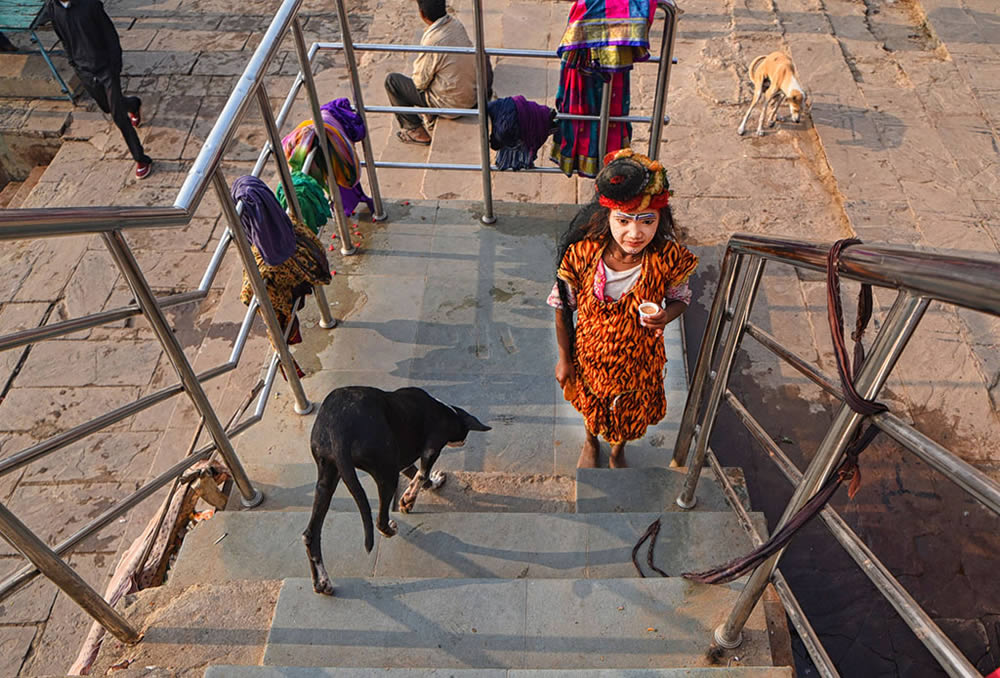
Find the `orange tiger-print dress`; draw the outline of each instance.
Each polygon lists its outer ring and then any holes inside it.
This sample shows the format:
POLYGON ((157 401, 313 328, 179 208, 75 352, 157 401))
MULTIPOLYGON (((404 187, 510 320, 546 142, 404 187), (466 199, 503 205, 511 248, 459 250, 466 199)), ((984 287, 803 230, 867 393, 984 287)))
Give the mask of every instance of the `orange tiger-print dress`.
POLYGON ((666 359, 663 339, 639 323, 638 306, 643 300, 662 301, 669 287, 684 284, 696 267, 699 260, 686 248, 670 240, 660 252, 648 250, 643 253, 640 276, 630 290, 617 300, 603 300, 595 290, 595 277, 605 246, 597 240, 583 240, 570 246, 563 258, 557 275, 576 291, 577 315, 574 364, 577 382, 572 404, 584 417, 587 429, 614 444, 641 438, 647 427, 660 421, 666 413, 666 399, 663 382, 666 359))

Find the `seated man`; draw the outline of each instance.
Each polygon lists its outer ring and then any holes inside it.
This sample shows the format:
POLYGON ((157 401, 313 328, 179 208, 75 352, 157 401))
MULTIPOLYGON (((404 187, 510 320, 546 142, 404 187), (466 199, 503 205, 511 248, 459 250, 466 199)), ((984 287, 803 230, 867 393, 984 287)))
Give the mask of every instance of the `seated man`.
MULTIPOLYGON (((476 57, 471 54, 422 53, 415 59, 412 78, 400 73, 387 74, 385 88, 392 105, 450 108, 477 108, 476 79, 476 57)), ((456 46, 469 47, 473 46, 463 25, 458 19, 447 14, 445 0, 417 0, 420 16, 427 26, 421 39, 421 46, 456 46)), ((403 142, 429 146, 431 140, 429 129, 433 128, 434 115, 396 114, 401 129, 396 136, 403 142)), ((487 59, 487 99, 492 87, 492 70, 487 59)))

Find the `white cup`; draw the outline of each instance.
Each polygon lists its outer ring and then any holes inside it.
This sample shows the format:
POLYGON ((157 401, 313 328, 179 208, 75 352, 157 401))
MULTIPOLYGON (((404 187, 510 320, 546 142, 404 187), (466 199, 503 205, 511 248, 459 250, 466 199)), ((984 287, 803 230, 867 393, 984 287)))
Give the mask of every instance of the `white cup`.
POLYGON ((643 302, 638 307, 638 312, 641 318, 648 318, 659 313, 661 309, 659 305, 654 302, 643 302))

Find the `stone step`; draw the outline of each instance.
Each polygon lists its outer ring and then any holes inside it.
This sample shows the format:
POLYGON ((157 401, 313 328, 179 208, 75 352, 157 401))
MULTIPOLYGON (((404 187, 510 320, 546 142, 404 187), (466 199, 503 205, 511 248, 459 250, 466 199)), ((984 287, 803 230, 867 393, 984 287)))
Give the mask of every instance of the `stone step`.
POLYGON ((17 181, 9 181, 0 192, 0 209, 14 209, 10 205, 11 202, 16 195, 23 182, 17 181))
MULTIPOLYGON (((679 578, 640 579, 505 579, 350 579, 338 581, 335 598, 314 594, 309 579, 288 579, 283 582, 261 664, 267 666, 352 666, 360 668, 474 668, 557 669, 702 667, 712 664, 706 655, 713 629, 722 622, 739 594, 739 587, 698 585, 679 578)), ((772 662, 762 605, 751 614, 738 655, 743 666, 769 666, 772 662)))
POLYGON ((15 209, 20 208, 24 204, 31 192, 39 182, 47 167, 44 164, 33 168, 26 179, 22 182, 17 192, 10 201, 7 207, 9 209, 15 209))
POLYGON ((719 667, 652 669, 591 669, 563 670, 529 669, 525 670, 489 669, 383 668, 345 668, 242 666, 212 666, 205 671, 204 678, 538 678, 723 678, 794 678, 792 667, 719 667))
MULTIPOLYGON (((683 487, 687 468, 627 468, 623 469, 577 469, 576 504, 578 513, 681 511, 675 502, 683 487)), ((710 469, 704 469, 698 486, 696 511, 730 511, 730 508, 710 469)), ((744 506, 750 509, 740 469, 727 468, 726 473, 742 495, 744 506)))
MULTIPOLYGON (((342 577, 541 578, 601 578, 638 576, 631 561, 631 549, 652 521, 660 517, 662 526, 655 549, 655 564, 671 576, 720 564, 748 551, 751 545, 732 512, 600 514, 435 513, 393 514, 400 532, 389 540, 376 533, 376 546, 370 554, 364 551, 362 522, 356 511, 328 514, 323 528, 323 550, 326 567, 336 585, 342 577)), ((310 576, 301 534, 309 520, 305 512, 225 511, 200 524, 186 537, 167 584, 181 588, 198 583, 264 579, 271 580, 310 576)), ((767 530, 762 515, 755 516, 759 530, 767 530)), ((645 546, 640 552, 639 561, 647 571, 645 546)))
MULTIPOLYGON (((460 511, 465 512, 510 512, 529 513, 574 512, 574 477, 549 474, 524 474, 497 472, 449 471, 446 484, 437 491, 421 493, 418 503, 418 512, 460 511)), ((314 463, 293 464, 247 464, 246 468, 249 476, 266 497, 261 508, 268 511, 306 510, 312 507, 317 471, 314 463)), ((345 485, 340 482, 331 503, 331 511, 347 511, 356 513, 356 506, 345 485)), ((377 491, 374 482, 368 474, 361 472, 359 478, 372 506, 377 506, 377 491)), ((230 500, 230 509, 240 509, 239 496, 234 492, 230 500)), ((401 476, 399 485, 404 489, 405 477, 401 476)))

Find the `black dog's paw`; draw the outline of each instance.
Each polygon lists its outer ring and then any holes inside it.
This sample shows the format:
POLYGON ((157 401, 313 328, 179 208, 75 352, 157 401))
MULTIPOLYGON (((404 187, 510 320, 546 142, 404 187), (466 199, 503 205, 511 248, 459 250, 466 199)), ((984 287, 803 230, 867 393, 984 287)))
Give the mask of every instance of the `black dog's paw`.
POLYGON ((313 586, 315 593, 330 596, 334 596, 334 587, 329 579, 323 579, 319 581, 314 581, 313 586))
POLYGON ((381 534, 386 537, 390 538, 396 535, 398 531, 397 524, 394 520, 389 520, 386 526, 379 526, 378 529, 381 534))
POLYGON ((437 490, 441 488, 445 483, 447 479, 446 473, 442 471, 432 471, 424 484, 424 489, 437 490))
POLYGON ((402 513, 407 514, 411 512, 415 506, 416 497, 408 491, 399 499, 398 505, 399 511, 402 513))

